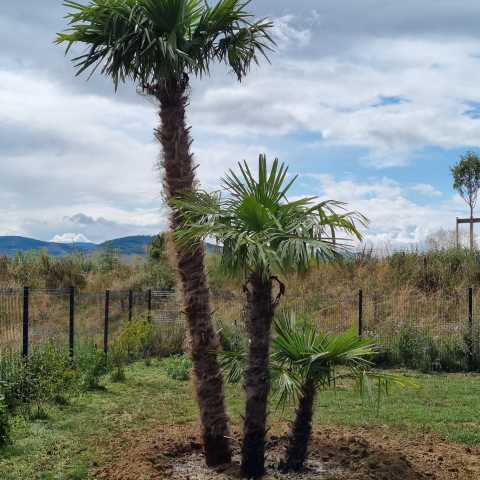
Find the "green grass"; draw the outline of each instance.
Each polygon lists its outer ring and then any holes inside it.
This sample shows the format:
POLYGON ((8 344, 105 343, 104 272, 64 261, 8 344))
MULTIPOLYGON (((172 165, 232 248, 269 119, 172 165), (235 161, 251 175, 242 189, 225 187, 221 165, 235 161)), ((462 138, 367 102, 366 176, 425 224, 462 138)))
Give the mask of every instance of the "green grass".
MULTIPOLYGON (((101 464, 108 459, 110 441, 125 431, 144 431, 160 424, 167 425, 197 423, 197 413, 189 383, 172 380, 166 374, 165 362, 158 362, 149 367, 139 363, 127 369, 127 380, 123 383, 105 382, 105 389, 83 395, 64 407, 49 407, 49 419, 30 422, 17 418, 13 430, 14 444, 0 452, 0 479, 5 480, 89 480, 88 471, 93 464, 101 464)), ((480 421, 478 415, 480 392, 480 376, 459 374, 441 375, 420 375, 409 373, 420 387, 416 390, 397 390, 382 402, 380 410, 362 403, 356 394, 342 388, 319 395, 315 423, 337 425, 386 425, 399 430, 414 432, 434 432, 449 440, 471 444, 480 444, 480 421)), ((239 424, 243 407, 239 386, 227 386, 229 412, 234 422, 239 424)), ((281 427, 290 416, 291 411, 274 413, 270 419, 281 427)))

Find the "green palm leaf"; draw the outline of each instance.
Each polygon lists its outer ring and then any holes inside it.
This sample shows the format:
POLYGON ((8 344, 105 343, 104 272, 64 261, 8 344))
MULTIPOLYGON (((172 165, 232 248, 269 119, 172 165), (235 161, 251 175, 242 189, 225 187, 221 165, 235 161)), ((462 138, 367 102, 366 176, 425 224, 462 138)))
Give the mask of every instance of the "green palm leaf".
POLYGON ((288 169, 276 159, 268 169, 266 156, 260 155, 258 166, 258 174, 254 174, 246 162, 240 163, 238 172, 230 170, 223 180, 226 196, 219 193, 194 192, 177 199, 175 205, 183 216, 183 226, 176 235, 176 240, 185 246, 213 237, 222 247, 222 264, 227 272, 232 274, 240 272, 246 275, 253 271, 261 272, 266 276, 291 270, 303 271, 308 269, 312 260, 323 261, 331 259, 349 247, 354 239, 362 239, 357 225, 367 225, 367 219, 357 212, 345 212, 342 202, 330 201, 319 202, 314 198, 304 198, 290 202, 286 196, 296 179, 287 180, 288 169))
POLYGON ((204 75, 209 73, 211 62, 224 63, 230 66, 240 81, 245 76, 252 63, 259 63, 259 56, 268 59, 268 55, 275 43, 269 33, 272 23, 266 19, 252 22, 253 16, 246 9, 249 2, 238 0, 220 0, 214 7, 201 0, 91 0, 87 5, 68 0, 63 3, 69 10, 67 17, 70 26, 63 32, 58 34, 56 40, 57 44, 66 44, 67 53, 73 45, 78 43, 88 45, 87 52, 73 59, 78 76, 89 69, 91 76, 99 67, 102 73, 111 77, 116 88, 128 79, 138 82, 141 87, 157 85, 168 79, 181 79, 184 74, 204 75))

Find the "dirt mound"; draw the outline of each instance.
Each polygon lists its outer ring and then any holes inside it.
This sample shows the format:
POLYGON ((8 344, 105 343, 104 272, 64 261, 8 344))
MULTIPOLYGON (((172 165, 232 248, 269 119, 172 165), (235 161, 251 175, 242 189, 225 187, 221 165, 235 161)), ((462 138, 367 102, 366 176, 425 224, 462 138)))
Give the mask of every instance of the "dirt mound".
MULTIPOLYGON (((428 435, 405 436, 384 428, 347 428, 330 427, 315 431, 310 447, 309 461, 303 473, 284 475, 275 468, 282 456, 285 444, 284 437, 270 436, 268 444, 267 462, 268 472, 266 479, 335 480, 472 480, 480 479, 480 449, 445 442, 428 435)), ((201 445, 195 432, 188 427, 169 427, 142 435, 117 439, 112 446, 113 460, 110 465, 94 469, 92 473, 95 479, 104 480, 227 480, 239 478, 239 434, 235 433, 234 450, 234 465, 214 471, 205 468, 201 445)))

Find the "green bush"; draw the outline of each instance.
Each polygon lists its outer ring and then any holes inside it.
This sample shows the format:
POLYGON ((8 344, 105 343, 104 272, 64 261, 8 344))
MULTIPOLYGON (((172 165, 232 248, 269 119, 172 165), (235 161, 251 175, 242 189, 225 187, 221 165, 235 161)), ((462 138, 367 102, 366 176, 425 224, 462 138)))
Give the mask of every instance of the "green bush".
POLYGON ((27 360, 19 354, 4 354, 0 360, 0 377, 5 404, 9 412, 29 416, 42 417, 46 415, 45 407, 47 403, 67 404, 70 398, 89 389, 98 388, 101 376, 106 373, 106 364, 104 356, 94 345, 84 345, 76 349, 74 360, 71 359, 68 350, 59 348, 52 343, 33 349, 27 360), (33 412, 32 407, 37 407, 33 412))
POLYGON ((2 392, 3 387, 4 386, 0 385, 0 448, 10 443, 10 426, 9 413, 5 399, 5 397, 2 392))
POLYGON ((173 356, 165 360, 165 369, 168 376, 174 380, 185 381, 189 379, 192 366, 192 362, 187 356, 183 355, 176 355, 178 356, 173 356))
POLYGON ((43 347, 33 349, 27 360, 15 354, 3 356, 0 365, 0 379, 4 385, 4 393, 6 404, 10 411, 21 413, 28 416, 32 415, 31 406, 36 406, 35 416, 43 417, 45 413, 44 407, 47 402, 54 402, 62 404, 67 402, 68 397, 78 392, 80 372, 73 367, 67 351, 57 348, 52 342, 43 347))
POLYGON ((402 326, 393 338, 393 340, 378 361, 392 366, 401 365, 408 368, 417 369, 425 372, 436 371, 454 372, 467 369, 465 345, 461 338, 451 337, 435 337, 428 329, 424 329, 417 327, 413 324, 407 324, 402 326))
POLYGON ((80 388, 84 390, 92 390, 100 388, 100 383, 101 377, 107 373, 108 367, 104 352, 100 350, 93 344, 86 344, 75 350, 75 365, 79 372, 80 388))
POLYGON ((228 352, 233 351, 237 351, 239 346, 244 345, 246 337, 246 332, 244 327, 228 322, 224 322, 220 320, 217 322, 218 328, 218 333, 220 344, 222 350, 228 352))
POLYGON ((108 356, 108 362, 110 373, 110 377, 111 381, 116 382, 122 382, 126 379, 125 372, 125 367, 128 363, 128 354, 121 342, 115 342, 110 349, 108 356))
POLYGON ((143 315, 133 319, 133 320, 124 324, 113 344, 118 354, 122 352, 128 362, 141 359, 147 359, 153 357, 166 357, 183 353, 183 348, 185 332, 185 328, 183 324, 171 324, 159 325, 150 321, 147 316, 143 315))

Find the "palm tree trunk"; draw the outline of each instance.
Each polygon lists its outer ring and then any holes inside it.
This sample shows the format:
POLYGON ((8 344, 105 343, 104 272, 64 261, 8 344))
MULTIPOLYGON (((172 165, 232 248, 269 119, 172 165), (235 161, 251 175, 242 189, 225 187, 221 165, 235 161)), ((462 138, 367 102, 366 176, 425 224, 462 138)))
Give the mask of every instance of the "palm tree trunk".
MULTIPOLYGON (((190 338, 196 396, 200 412, 203 441, 207 465, 212 467, 231 462, 230 435, 225 405, 223 380, 217 359, 218 341, 212 322, 209 291, 204 262, 204 247, 200 244, 193 249, 181 248, 175 245, 176 263, 183 293, 184 306, 190 338)), ((158 90, 157 95, 160 102, 160 110, 161 126, 155 133, 163 148, 163 160, 162 165, 165 171, 164 181, 167 200, 174 198, 182 191, 191 191, 195 181, 193 157, 190 151, 191 140, 189 130, 186 125, 185 112, 188 101, 188 76, 181 80, 174 80, 167 82, 158 90)), ((172 208, 171 219, 171 228, 174 232, 180 225, 179 214, 172 208)))
POLYGON ((246 288, 248 309, 247 329, 249 344, 248 360, 245 375, 246 411, 245 412, 242 453, 242 463, 241 467, 242 473, 246 478, 260 478, 265 472, 265 442, 268 394, 270 389, 269 364, 270 333, 274 312, 274 305, 272 301, 272 280, 266 280, 259 274, 252 274, 248 281, 250 289, 246 288))
POLYGON ((293 423, 288 437, 288 441, 284 460, 281 465, 282 471, 298 471, 302 469, 307 458, 308 444, 311 435, 312 427, 313 407, 315 396, 315 386, 312 381, 308 381, 304 387, 303 392, 296 410, 295 419, 293 423))

